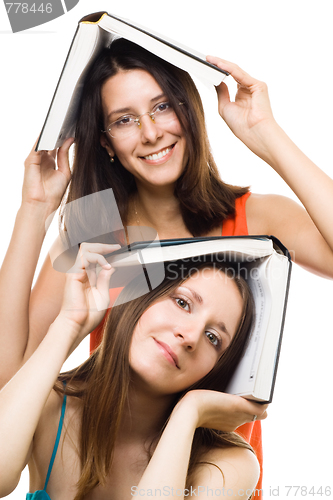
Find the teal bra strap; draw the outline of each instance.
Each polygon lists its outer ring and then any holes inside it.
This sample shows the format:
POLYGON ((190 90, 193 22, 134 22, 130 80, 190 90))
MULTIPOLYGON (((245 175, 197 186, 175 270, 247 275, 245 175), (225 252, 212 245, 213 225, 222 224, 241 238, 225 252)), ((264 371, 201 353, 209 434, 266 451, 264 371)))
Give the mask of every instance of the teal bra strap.
MULTIPOLYGON (((62 430, 65 411, 66 406, 67 396, 68 395, 64 394, 64 398, 63 400, 60 419, 56 438, 48 470, 44 487, 44 490, 46 490, 47 486, 50 476, 54 462, 58 447, 60 440, 62 430)), ((66 384, 66 383, 64 380, 63 384, 65 390, 66 384)))

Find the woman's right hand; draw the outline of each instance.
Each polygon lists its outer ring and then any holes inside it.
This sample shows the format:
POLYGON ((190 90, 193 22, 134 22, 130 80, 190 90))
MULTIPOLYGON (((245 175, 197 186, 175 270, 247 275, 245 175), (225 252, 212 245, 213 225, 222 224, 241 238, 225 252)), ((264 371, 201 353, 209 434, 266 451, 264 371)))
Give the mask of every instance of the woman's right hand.
POLYGON ((100 323, 110 302, 109 289, 109 284, 111 276, 115 270, 105 259, 104 255, 119 249, 120 245, 89 243, 82 243, 73 268, 67 273, 62 306, 59 316, 70 322, 75 326, 74 331, 77 336, 75 339, 75 346, 100 323), (96 269, 98 265, 101 269, 96 269))
POLYGON ((50 214, 57 209, 64 194, 71 177, 71 173, 69 163, 69 147, 74 143, 74 138, 68 138, 58 150, 48 151, 35 151, 36 143, 25 162, 25 171, 22 192, 22 203, 42 205, 48 208, 50 214))
POLYGON ((196 427, 202 427, 209 428, 226 432, 232 432, 240 426, 246 423, 256 420, 264 420, 267 416, 267 404, 263 405, 245 399, 239 396, 216 391, 206 390, 192 390, 185 394, 178 404, 181 406, 187 405, 189 411, 194 412, 196 420, 196 427))

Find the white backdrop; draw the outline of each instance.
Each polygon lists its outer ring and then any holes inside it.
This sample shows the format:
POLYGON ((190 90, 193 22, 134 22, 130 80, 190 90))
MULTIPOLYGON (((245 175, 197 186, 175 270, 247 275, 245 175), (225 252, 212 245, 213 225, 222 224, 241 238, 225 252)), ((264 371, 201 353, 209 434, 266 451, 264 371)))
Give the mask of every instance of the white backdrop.
MULTIPOLYGON (((255 77, 267 82, 275 118, 301 149, 333 178, 332 152, 332 47, 333 37, 331 25, 333 10, 330 0, 316 2, 305 0, 270 0, 239 1, 206 0, 203 6, 190 0, 168 0, 165 6, 153 0, 101 1, 80 0, 79 4, 65 15, 49 23, 22 33, 12 34, 3 3, 0 4, 0 59, 2 75, 0 79, 0 139, 1 143, 0 194, 1 232, 0 259, 4 256, 20 200, 24 161, 39 133, 78 21, 83 16, 93 11, 104 10, 127 17, 172 37, 204 53, 210 53, 235 62, 255 77)), ((269 418, 263 423, 265 464, 264 485, 265 497, 296 498, 317 498, 328 496, 330 486, 333 495, 333 484, 330 458, 333 441, 331 433, 331 411, 332 293, 332 282, 312 275, 295 265, 293 269, 289 303, 274 402, 269 409, 269 418), (286 486, 303 486, 302 490, 290 489, 286 486)), ((241 185, 251 185, 252 192, 281 194, 296 198, 274 171, 237 140, 217 115, 214 88, 211 92, 204 88, 202 92, 207 110, 212 145, 223 179, 228 182, 241 185)), ((28 474, 24 471, 20 484, 8 499, 21 499, 28 490, 28 474)), ((86 342, 68 363, 76 364, 89 353, 86 342)), ((54 236, 53 232, 47 238, 42 254, 42 261, 54 236)))

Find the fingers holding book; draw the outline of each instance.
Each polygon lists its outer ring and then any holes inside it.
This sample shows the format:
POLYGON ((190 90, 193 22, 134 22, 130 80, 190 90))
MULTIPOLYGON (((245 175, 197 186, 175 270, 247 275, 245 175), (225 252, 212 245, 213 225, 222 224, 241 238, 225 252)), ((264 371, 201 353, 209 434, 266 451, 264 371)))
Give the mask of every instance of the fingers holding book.
POLYGON ((267 123, 267 120, 274 121, 269 99, 267 86, 265 83, 254 78, 235 64, 220 58, 212 56, 207 56, 207 61, 228 72, 237 83, 237 91, 235 95, 234 102, 231 100, 227 85, 223 81, 216 89, 218 96, 218 107, 219 113, 236 136, 240 138, 245 144, 249 146, 247 136, 253 133, 253 128, 261 123, 267 123))
POLYGON ((36 151, 37 140, 31 151, 24 163, 25 169, 23 186, 22 191, 22 203, 37 206, 42 206, 50 213, 57 209, 59 205, 71 178, 71 173, 69 159, 69 150, 74 142, 74 138, 68 138, 65 142, 58 150, 46 151, 36 151))
POLYGON ((63 300, 60 315, 77 325, 80 332, 80 340, 94 329, 102 319, 108 306, 110 301, 109 292, 109 282, 114 269, 106 260, 103 254, 109 253, 115 250, 119 249, 119 245, 100 244, 90 243, 82 243, 75 264, 67 274, 63 300))

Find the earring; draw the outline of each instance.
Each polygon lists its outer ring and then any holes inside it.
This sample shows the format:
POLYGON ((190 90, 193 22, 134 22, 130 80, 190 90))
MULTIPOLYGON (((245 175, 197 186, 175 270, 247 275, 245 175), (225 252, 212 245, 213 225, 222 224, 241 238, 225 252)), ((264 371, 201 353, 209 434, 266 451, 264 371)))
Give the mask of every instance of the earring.
POLYGON ((114 156, 113 158, 110 154, 110 162, 113 163, 114 163, 114 156))

